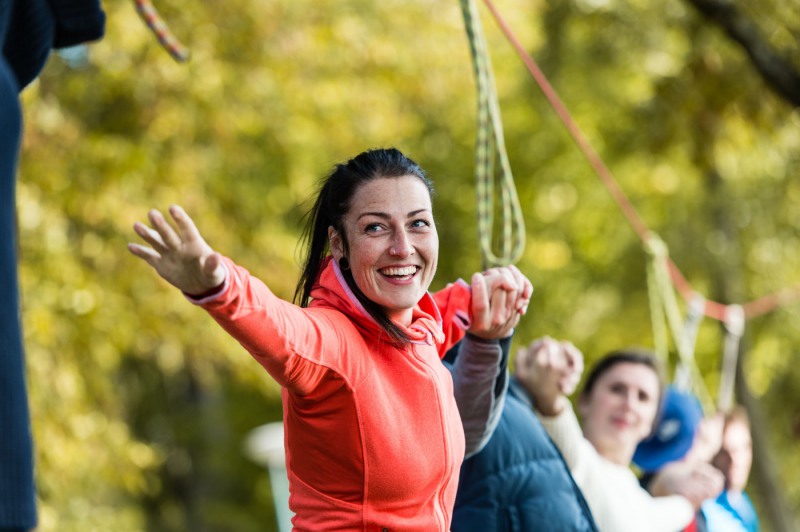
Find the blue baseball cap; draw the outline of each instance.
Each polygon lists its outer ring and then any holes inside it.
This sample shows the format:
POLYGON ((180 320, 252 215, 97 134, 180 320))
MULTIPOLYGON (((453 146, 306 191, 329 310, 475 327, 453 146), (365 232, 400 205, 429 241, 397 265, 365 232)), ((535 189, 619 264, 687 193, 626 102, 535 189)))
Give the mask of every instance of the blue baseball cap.
POLYGON ((699 423, 703 417, 702 407, 698 399, 691 393, 678 390, 673 386, 669 386, 666 391, 661 415, 656 424, 653 434, 639 444, 633 457, 633 463, 645 472, 656 472, 666 464, 683 458, 691 447, 699 423))

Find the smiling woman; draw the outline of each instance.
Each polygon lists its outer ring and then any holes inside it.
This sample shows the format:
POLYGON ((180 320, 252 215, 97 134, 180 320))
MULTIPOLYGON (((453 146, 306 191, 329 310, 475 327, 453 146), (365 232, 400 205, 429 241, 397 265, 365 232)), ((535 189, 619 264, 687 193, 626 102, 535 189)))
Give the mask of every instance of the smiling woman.
MULTIPOLYGON (((449 530, 461 460, 481 444, 463 429, 476 423, 467 410, 463 422, 455 400, 461 389, 440 361, 445 352, 466 334, 493 340, 508 336, 529 303, 533 286, 516 268, 497 268, 472 276, 471 287, 461 280, 433 295, 427 293, 437 267, 438 239, 431 209, 431 186, 420 167, 396 149, 367 151, 338 166, 323 182, 306 224, 306 259, 296 294, 299 306, 277 299, 264 283, 210 248, 182 208, 170 207, 177 231, 156 211, 150 211, 151 228, 137 222, 135 230, 151 247, 131 243, 128 248, 200 306, 245 347, 282 387, 287 466, 295 528, 305 530, 449 530)), ((493 401, 499 357, 485 368, 489 378, 477 393, 493 401)))
POLYGON ((559 449, 584 495, 599 529, 620 532, 647 530, 669 532, 681 530, 693 521, 695 511, 703 499, 721 490, 721 477, 707 464, 696 464, 688 475, 698 493, 695 500, 690 500, 683 492, 685 485, 679 482, 669 495, 654 497, 641 487, 630 466, 637 445, 651 433, 660 407, 662 386, 658 365, 651 353, 631 349, 612 352, 601 359, 589 372, 578 400, 578 406, 584 424, 581 428, 565 394, 574 389, 583 369, 583 355, 570 343, 544 338, 518 353, 515 365, 517 377, 533 398, 539 419, 559 449))
POLYGON ((303 274, 297 290, 301 306, 307 306, 320 267, 329 248, 348 286, 370 315, 380 323, 395 340, 403 342, 408 339, 395 321, 408 327, 411 309, 427 290, 435 274, 438 258, 438 236, 433 218, 431 198, 433 186, 420 167, 397 149, 367 151, 336 167, 324 182, 312 211, 306 231, 309 250, 303 274))

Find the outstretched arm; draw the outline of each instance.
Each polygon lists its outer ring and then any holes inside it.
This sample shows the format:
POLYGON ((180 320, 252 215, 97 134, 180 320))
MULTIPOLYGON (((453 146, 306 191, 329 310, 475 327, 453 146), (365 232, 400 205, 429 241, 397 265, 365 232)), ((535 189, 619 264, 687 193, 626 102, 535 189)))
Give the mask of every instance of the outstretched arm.
POLYGON ((697 511, 706 499, 714 498, 720 494, 724 488, 725 478, 721 471, 710 463, 721 447, 724 424, 724 416, 718 413, 702 419, 697 427, 692 446, 681 460, 668 463, 653 475, 645 487, 653 496, 681 495, 688 499, 697 511))
POLYGON ((692 505, 695 510, 699 510, 705 500, 718 496, 724 488, 724 477, 720 471, 710 464, 705 462, 679 461, 666 464, 653 478, 647 486, 647 490, 655 497, 661 496, 680 495, 687 499, 692 505))
POLYGON ((321 375, 320 364, 297 356, 301 352, 319 356, 336 351, 338 338, 335 329, 321 318, 316 322, 299 308, 278 298, 260 281, 228 259, 224 259, 205 242, 191 219, 180 207, 171 206, 169 212, 175 224, 174 228, 158 210, 151 210, 148 215, 151 227, 141 223, 133 225, 136 232, 148 245, 128 244, 130 252, 145 261, 163 278, 189 296, 202 296, 215 291, 214 295, 201 300, 191 297, 192 301, 200 305, 266 369, 279 384, 301 394, 306 394, 313 390, 321 375), (297 338, 304 338, 302 343, 296 342, 297 338))

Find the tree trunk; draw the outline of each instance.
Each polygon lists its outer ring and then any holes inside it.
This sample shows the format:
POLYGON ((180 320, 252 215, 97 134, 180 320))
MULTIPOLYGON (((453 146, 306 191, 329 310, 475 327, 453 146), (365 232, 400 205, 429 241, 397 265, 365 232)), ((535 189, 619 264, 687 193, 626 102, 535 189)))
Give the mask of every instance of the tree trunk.
MULTIPOLYGON (((796 529, 792 526, 792 517, 783 495, 785 490, 776 472, 769 437, 769 428, 760 410, 760 403, 751 393, 747 385, 743 370, 746 353, 747 335, 740 341, 736 367, 736 382, 735 397, 746 410, 750 419, 753 444, 753 475, 757 484, 768 520, 776 532, 791 532, 796 529)), ((713 166, 713 162, 701 156, 702 161, 707 169, 707 184, 713 229, 721 236, 723 243, 718 259, 715 264, 708 264, 714 271, 714 299, 721 302, 731 302, 742 301, 744 284, 741 263, 741 255, 736 224, 731 215, 730 207, 733 203, 732 199, 727 197, 722 178, 713 166)))
POLYGON ((736 386, 738 402, 747 410, 751 426, 751 433, 753 441, 753 469, 751 477, 754 476, 760 492, 762 502, 766 505, 769 519, 775 532, 789 532, 797 530, 790 510, 783 495, 784 488, 772 460, 773 453, 769 443, 769 427, 765 420, 758 401, 750 391, 744 374, 742 362, 746 352, 746 341, 741 341, 736 376, 736 386))
POLYGON ((743 14, 732 0, 686 0, 691 4, 707 19, 716 24, 726 32, 730 38, 739 44, 748 56, 751 63, 769 86, 786 101, 796 107, 800 107, 800 73, 793 62, 788 58, 788 54, 774 49, 760 31, 754 22, 743 14))

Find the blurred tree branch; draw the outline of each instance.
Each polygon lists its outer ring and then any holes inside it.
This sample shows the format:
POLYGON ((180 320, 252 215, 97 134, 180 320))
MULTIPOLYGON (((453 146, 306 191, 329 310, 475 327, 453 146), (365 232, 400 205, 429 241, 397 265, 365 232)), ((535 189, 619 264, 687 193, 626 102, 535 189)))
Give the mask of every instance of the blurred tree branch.
POLYGON ((721 27, 732 39, 740 44, 750 58, 751 62, 767 83, 779 95, 796 107, 800 107, 800 73, 785 55, 770 45, 753 22, 739 10, 733 0, 686 0, 691 4, 703 15, 708 19, 721 27))

